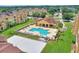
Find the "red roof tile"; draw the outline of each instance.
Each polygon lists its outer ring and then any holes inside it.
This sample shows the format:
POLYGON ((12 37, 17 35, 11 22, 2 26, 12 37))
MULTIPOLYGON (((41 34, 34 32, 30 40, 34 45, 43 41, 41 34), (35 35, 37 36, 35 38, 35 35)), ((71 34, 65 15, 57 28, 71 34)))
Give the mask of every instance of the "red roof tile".
POLYGON ((53 23, 56 24, 56 22, 54 18, 48 17, 43 19, 49 23, 53 23))
POLYGON ((21 50, 16 47, 12 46, 13 45, 6 43, 8 44, 0 44, 1 48, 0 46, 0 53, 18 53, 23 52, 21 50))
POLYGON ((43 19, 39 19, 36 21, 42 21, 43 20, 49 22, 47 23, 51 23, 56 24, 58 22, 52 17, 47 17, 43 19))
POLYGON ((7 44, 3 43, 0 43, 0 48, 1 48, 5 45, 7 44))
POLYGON ((0 36, 0 42, 6 41, 6 38, 2 36, 0 36))
POLYGON ((21 50, 16 47, 15 47, 8 43, 7 42, 5 38, 6 37, 0 36, 0 53, 18 53, 23 52, 21 50))

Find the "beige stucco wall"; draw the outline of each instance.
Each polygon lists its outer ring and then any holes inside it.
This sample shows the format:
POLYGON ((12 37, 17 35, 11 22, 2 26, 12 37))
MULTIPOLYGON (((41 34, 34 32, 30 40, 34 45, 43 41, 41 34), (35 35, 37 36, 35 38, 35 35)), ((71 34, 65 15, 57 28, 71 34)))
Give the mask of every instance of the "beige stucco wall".
POLYGON ((45 25, 45 27, 47 23, 49 28, 50 26, 51 25, 55 25, 53 23, 51 24, 47 22, 48 21, 40 20, 42 21, 37 21, 37 25, 40 26, 40 23, 42 27, 44 23, 45 25))
POLYGON ((4 23, 2 23, 0 27, 0 32, 2 27, 3 29, 3 30, 7 28, 6 24, 4 23))

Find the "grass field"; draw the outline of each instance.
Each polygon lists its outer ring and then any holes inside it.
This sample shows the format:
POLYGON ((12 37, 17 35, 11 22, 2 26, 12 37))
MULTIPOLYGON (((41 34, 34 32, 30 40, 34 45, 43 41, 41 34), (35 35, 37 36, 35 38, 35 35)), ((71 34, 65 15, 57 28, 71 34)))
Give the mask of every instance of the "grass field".
POLYGON ((72 40, 73 38, 74 40, 74 36, 72 35, 71 28, 72 26, 70 22, 65 22, 66 27, 67 25, 67 30, 61 34, 63 34, 61 37, 61 39, 59 39, 56 41, 49 41, 46 46, 42 52, 50 53, 54 52, 53 53, 55 52, 56 53, 66 53, 71 52, 72 40))
POLYGON ((39 36, 36 35, 26 34, 18 32, 16 32, 15 35, 18 35, 23 37, 32 39, 37 40, 39 39, 39 36))
POLYGON ((35 21, 31 19, 32 20, 28 20, 27 22, 20 24, 8 29, 1 33, 0 34, 1 35, 6 36, 4 37, 9 37, 13 35, 14 35, 14 34, 17 30, 26 26, 29 24, 33 23, 35 21))

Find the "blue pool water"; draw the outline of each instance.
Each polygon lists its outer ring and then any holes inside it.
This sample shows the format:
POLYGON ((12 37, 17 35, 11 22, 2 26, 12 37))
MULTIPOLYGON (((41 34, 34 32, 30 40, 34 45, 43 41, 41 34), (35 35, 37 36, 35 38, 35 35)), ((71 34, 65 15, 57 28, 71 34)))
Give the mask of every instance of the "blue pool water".
POLYGON ((41 37, 46 37, 48 33, 48 30, 45 30, 41 28, 33 28, 28 31, 34 31, 32 32, 36 31, 34 32, 39 32, 41 37))

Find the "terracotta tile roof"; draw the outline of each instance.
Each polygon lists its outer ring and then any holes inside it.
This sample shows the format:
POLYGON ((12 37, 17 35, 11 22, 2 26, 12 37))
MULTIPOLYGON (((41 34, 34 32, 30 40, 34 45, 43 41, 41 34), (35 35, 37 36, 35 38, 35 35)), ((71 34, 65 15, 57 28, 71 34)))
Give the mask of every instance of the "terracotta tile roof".
POLYGON ((51 23, 56 24, 58 22, 52 17, 47 17, 45 18, 36 20, 39 21, 43 21, 41 20, 48 21, 46 22, 53 24, 51 23))
POLYGON ((5 43, 0 43, 0 48, 1 48, 5 45, 7 44, 5 43))
POLYGON ((10 44, 6 44, 5 46, 4 44, 2 48, 0 48, 0 53, 21 53, 22 51, 16 47, 15 47, 10 44))
POLYGON ((2 36, 0 36, 0 53, 18 53, 23 52, 21 50, 16 47, 15 47, 12 45, 8 43, 7 43, 6 39, 2 36))
POLYGON ((49 23, 53 23, 56 24, 56 22, 54 18, 52 17, 48 17, 43 19, 49 23))
POLYGON ((0 42, 6 41, 6 38, 2 36, 0 36, 0 42))

